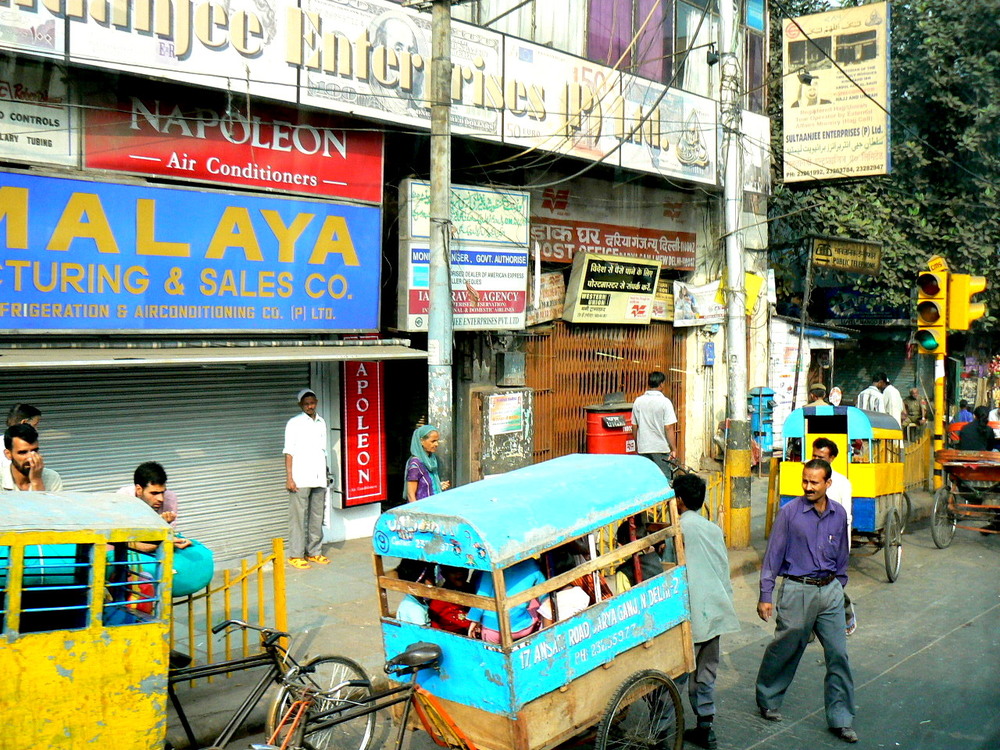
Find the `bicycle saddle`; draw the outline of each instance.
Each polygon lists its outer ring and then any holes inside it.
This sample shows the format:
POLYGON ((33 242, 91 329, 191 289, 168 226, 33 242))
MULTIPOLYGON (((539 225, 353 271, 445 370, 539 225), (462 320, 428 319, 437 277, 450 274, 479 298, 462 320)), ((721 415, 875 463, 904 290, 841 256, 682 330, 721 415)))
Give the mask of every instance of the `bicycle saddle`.
POLYGON ((438 661, 442 653, 440 645, 423 642, 418 642, 409 646, 404 652, 389 660, 385 666, 386 670, 399 667, 410 668, 418 668, 426 666, 438 661))

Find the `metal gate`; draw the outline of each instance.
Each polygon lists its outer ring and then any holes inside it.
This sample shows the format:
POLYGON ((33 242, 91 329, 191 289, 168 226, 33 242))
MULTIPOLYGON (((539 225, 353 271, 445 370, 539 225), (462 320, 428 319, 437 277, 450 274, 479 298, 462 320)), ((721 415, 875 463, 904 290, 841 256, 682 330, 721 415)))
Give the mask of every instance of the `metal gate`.
POLYGON ((4 408, 20 400, 41 408, 40 446, 47 465, 60 473, 68 491, 112 491, 131 482, 135 466, 150 459, 162 462, 169 475, 168 486, 178 493, 180 504, 179 530, 211 547, 218 563, 249 555, 268 546, 272 537, 285 535, 287 524, 287 499, 281 450, 285 421, 296 413, 295 392, 310 383, 308 362, 273 365, 254 365, 18 371, 0 372, 0 403, 4 408))
MULTIPOLYGON (((666 395, 670 398, 681 421, 685 412, 685 362, 683 337, 675 337, 673 325, 657 322, 644 326, 573 326, 557 320, 552 328, 528 337, 526 347, 527 385, 535 390, 535 462, 585 450, 585 417, 584 406, 602 402, 605 394, 622 391, 629 402, 646 390, 648 372, 659 370, 667 375, 666 395)), ((684 429, 678 429, 676 447, 682 461, 684 456, 684 429)))

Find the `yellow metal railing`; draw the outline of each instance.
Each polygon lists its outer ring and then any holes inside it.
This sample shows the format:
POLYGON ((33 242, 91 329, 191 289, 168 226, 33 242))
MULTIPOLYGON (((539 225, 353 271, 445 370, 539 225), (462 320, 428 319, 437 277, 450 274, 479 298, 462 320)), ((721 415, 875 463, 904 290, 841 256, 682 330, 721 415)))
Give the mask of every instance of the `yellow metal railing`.
MULTIPOLYGON (((709 475, 703 477, 706 481, 706 497, 701 513, 712 520, 726 531, 724 524, 724 490, 723 474, 719 472, 714 472, 709 475)), ((607 553, 617 546, 616 537, 618 522, 600 528, 596 533, 596 543, 598 555, 602 555, 607 553)), ((669 501, 664 501, 652 507, 647 512, 653 522, 660 523, 669 522, 669 501)))
POLYGON ((919 487, 928 488, 932 457, 932 436, 930 430, 925 429, 918 440, 906 444, 904 464, 904 485, 907 490, 919 487))
POLYGON ((245 630, 235 635, 226 634, 221 649, 216 649, 211 629, 214 624, 229 619, 240 619, 252 624, 271 627, 287 632, 286 592, 283 538, 272 539, 272 548, 269 554, 258 552, 254 561, 241 560, 237 569, 224 570, 221 582, 193 595, 174 599, 170 636, 170 648, 192 656, 192 663, 207 664, 253 654, 259 652, 259 641, 245 630))

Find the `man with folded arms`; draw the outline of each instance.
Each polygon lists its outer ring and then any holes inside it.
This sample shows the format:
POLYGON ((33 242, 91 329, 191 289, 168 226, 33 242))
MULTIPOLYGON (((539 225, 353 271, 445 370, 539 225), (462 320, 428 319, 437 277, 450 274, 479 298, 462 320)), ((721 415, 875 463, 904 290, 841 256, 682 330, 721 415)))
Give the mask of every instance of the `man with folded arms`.
POLYGON ((849 546, 846 510, 826 494, 831 484, 832 468, 826 460, 812 459, 803 466, 803 495, 785 504, 776 517, 761 570, 758 616, 766 622, 776 613, 776 629, 773 639, 766 649, 756 678, 756 698, 760 715, 767 721, 781 721, 780 707, 813 630, 823 646, 826 666, 824 697, 827 722, 831 732, 844 742, 857 743, 858 737, 852 726, 854 718, 854 684, 847 653, 844 604, 849 546), (784 578, 774 598, 775 581, 780 577, 784 578))

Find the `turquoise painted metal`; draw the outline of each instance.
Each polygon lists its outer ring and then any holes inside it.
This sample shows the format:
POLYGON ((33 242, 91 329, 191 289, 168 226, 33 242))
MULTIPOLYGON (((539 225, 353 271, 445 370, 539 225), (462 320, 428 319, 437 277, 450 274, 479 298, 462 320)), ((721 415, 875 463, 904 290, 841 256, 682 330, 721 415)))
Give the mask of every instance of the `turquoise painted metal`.
POLYGON ((451 490, 389 511, 379 517, 372 535, 375 554, 407 558, 486 571, 504 569, 521 560, 635 514, 674 495, 662 472, 648 459, 634 455, 592 455, 574 454, 537 464, 451 490))

